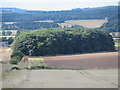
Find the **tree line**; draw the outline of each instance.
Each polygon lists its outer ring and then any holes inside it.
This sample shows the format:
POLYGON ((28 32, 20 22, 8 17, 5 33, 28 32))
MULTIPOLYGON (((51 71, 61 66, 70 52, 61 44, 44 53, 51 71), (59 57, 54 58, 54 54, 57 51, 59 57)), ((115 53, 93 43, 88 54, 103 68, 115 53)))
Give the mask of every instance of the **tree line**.
POLYGON ((58 24, 53 22, 54 23, 50 22, 51 23, 45 22, 18 22, 20 23, 8 24, 3 23, 2 25, 2 29, 5 30, 31 30, 43 28, 52 28, 59 27, 59 25, 58 24))

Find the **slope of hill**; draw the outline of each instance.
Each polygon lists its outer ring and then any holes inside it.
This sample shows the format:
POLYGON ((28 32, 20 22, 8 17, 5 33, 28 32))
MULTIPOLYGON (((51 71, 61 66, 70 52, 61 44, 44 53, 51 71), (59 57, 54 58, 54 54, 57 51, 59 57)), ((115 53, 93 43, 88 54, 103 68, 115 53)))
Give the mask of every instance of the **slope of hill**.
POLYGON ((12 9, 8 10, 9 12, 10 13, 6 13, 7 9, 8 8, 2 8, 3 13, 2 14, 2 22, 27 22, 42 21, 47 20, 60 21, 77 20, 99 19, 107 19, 108 21, 108 23, 107 23, 100 27, 100 28, 108 30, 109 32, 113 32, 120 31, 116 28, 118 27, 117 23, 118 15, 118 6, 106 6, 106 7, 90 8, 86 8, 80 9, 82 8, 77 8, 70 10, 54 11, 36 11, 24 10, 16 8, 13 9, 16 11, 16 12, 11 11, 14 10, 12 9), (112 26, 112 30, 111 28, 112 26))
POLYGON ((1 9, 0 7, 0 11, 5 12, 10 12, 8 13, 17 12, 26 12, 28 10, 16 8, 12 7, 14 8, 8 8, 2 7, 1 9))
MULTIPOLYGON (((74 9, 70 10, 56 11, 28 11, 21 13, 14 12, 8 13, 4 13, 3 11, 3 22, 14 22, 29 21, 33 21, 48 20, 62 20, 64 21, 69 20, 73 20, 88 19, 105 19, 107 17, 109 19, 113 18, 117 18, 117 16, 115 16, 119 13, 117 13, 118 11, 117 6, 107 6, 107 7, 91 8, 85 9, 87 8, 83 9, 74 9)), ((24 11, 26 10, 22 10, 20 9, 20 11, 24 11)), ((18 10, 19 12, 19 9, 17 9, 18 10)), ((4 12, 4 9, 3 10, 4 12)))

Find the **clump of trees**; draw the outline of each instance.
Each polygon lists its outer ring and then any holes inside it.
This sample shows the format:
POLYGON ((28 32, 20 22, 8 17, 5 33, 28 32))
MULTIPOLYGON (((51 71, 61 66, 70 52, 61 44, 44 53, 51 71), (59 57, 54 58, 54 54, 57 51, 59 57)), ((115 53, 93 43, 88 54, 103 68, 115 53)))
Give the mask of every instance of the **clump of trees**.
POLYGON ((15 39, 13 43, 12 47, 14 51, 18 50, 24 54, 24 55, 35 56, 56 55, 59 54, 68 54, 85 53, 97 52, 108 51, 113 51, 114 49, 114 43, 111 35, 105 31, 103 30, 96 29, 92 29, 74 28, 51 28, 49 29, 42 29, 30 31, 24 31, 19 34, 15 39))

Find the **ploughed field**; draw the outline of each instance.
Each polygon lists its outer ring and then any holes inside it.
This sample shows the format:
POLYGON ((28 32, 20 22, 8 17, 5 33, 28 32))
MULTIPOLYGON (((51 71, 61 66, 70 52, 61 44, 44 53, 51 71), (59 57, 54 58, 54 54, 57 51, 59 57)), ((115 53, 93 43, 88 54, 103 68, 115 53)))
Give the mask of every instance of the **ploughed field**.
POLYGON ((95 69, 102 68, 100 69, 107 68, 117 68, 118 66, 118 52, 109 52, 105 53, 94 53, 88 54, 72 55, 58 56, 44 57, 45 62, 47 63, 48 67, 52 67, 56 68, 54 67, 63 68, 78 69, 92 69, 97 68, 95 69))

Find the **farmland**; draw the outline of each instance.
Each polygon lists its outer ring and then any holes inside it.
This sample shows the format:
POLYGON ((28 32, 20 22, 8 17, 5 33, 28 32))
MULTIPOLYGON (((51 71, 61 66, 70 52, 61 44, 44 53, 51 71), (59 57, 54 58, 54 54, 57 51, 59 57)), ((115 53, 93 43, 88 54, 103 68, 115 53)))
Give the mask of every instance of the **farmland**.
POLYGON ((16 36, 0 36, 0 38, 3 37, 9 38, 12 37, 14 38, 16 36))
POLYGON ((88 8, 81 8, 68 10, 54 11, 39 11, 23 10, 23 12, 6 12, 8 11, 3 12, 2 27, 3 30, 0 30, 0 37, 2 41, 1 44, 0 50, 1 55, 0 58, 1 59, 0 64, 3 69, 1 71, 3 75, 2 80, 2 88, 118 88, 118 53, 115 49, 114 44, 115 41, 115 46, 119 48, 120 44, 116 42, 120 40, 118 36, 119 30, 116 28, 118 27, 117 20, 118 19, 117 15, 117 11, 118 6, 106 6, 108 7, 88 8), (10 47, 5 47, 6 42, 10 47), (17 31, 21 31, 18 34, 17 31), (27 59, 23 58, 27 56, 27 59), (115 39, 113 42, 113 37, 115 39), (16 38, 9 38, 14 37, 16 38), (17 32, 17 37, 16 35, 17 32))
POLYGON ((61 65, 63 70, 41 70, 37 69, 39 70, 14 70, 8 73, 3 80, 3 88, 117 88, 118 86, 118 73, 117 64, 118 66, 117 52, 112 52, 114 53, 109 52, 111 53, 96 53, 90 54, 72 55, 63 56, 45 57, 30 57, 30 61, 32 58, 34 62, 35 59, 35 63, 33 63, 35 66, 40 64, 38 63, 41 62, 43 63, 43 58, 48 65, 48 66, 61 68, 61 65), (70 70, 66 70, 65 67, 69 68, 68 67, 68 65, 70 70), (81 69, 77 69, 76 71, 76 66, 80 68, 81 69), (71 65, 73 69, 74 67, 74 70, 71 70, 71 65), (84 66, 84 68, 82 67, 84 66))
POLYGON ((89 28, 98 28, 103 25, 103 24, 109 22, 107 20, 103 19, 98 20, 96 19, 93 19, 89 20, 71 20, 65 21, 66 25, 69 24, 74 25, 78 25, 89 28))
POLYGON ((102 70, 33 70, 27 71, 25 70, 13 71, 9 73, 9 77, 6 77, 6 79, 3 79, 3 88, 101 88, 110 88, 113 90, 116 90, 111 88, 119 88, 118 87, 118 73, 117 69, 104 69, 102 70))
POLYGON ((36 22, 55 22, 52 20, 45 20, 43 21, 33 21, 36 22))
POLYGON ((13 24, 17 22, 4 22, 2 23, 9 24, 13 24))
POLYGON ((96 53, 88 54, 72 55, 61 56, 49 57, 44 57, 45 61, 48 65, 50 67, 66 68, 77 69, 86 69, 101 68, 117 68, 118 66, 118 52, 112 52, 110 53, 96 53))

